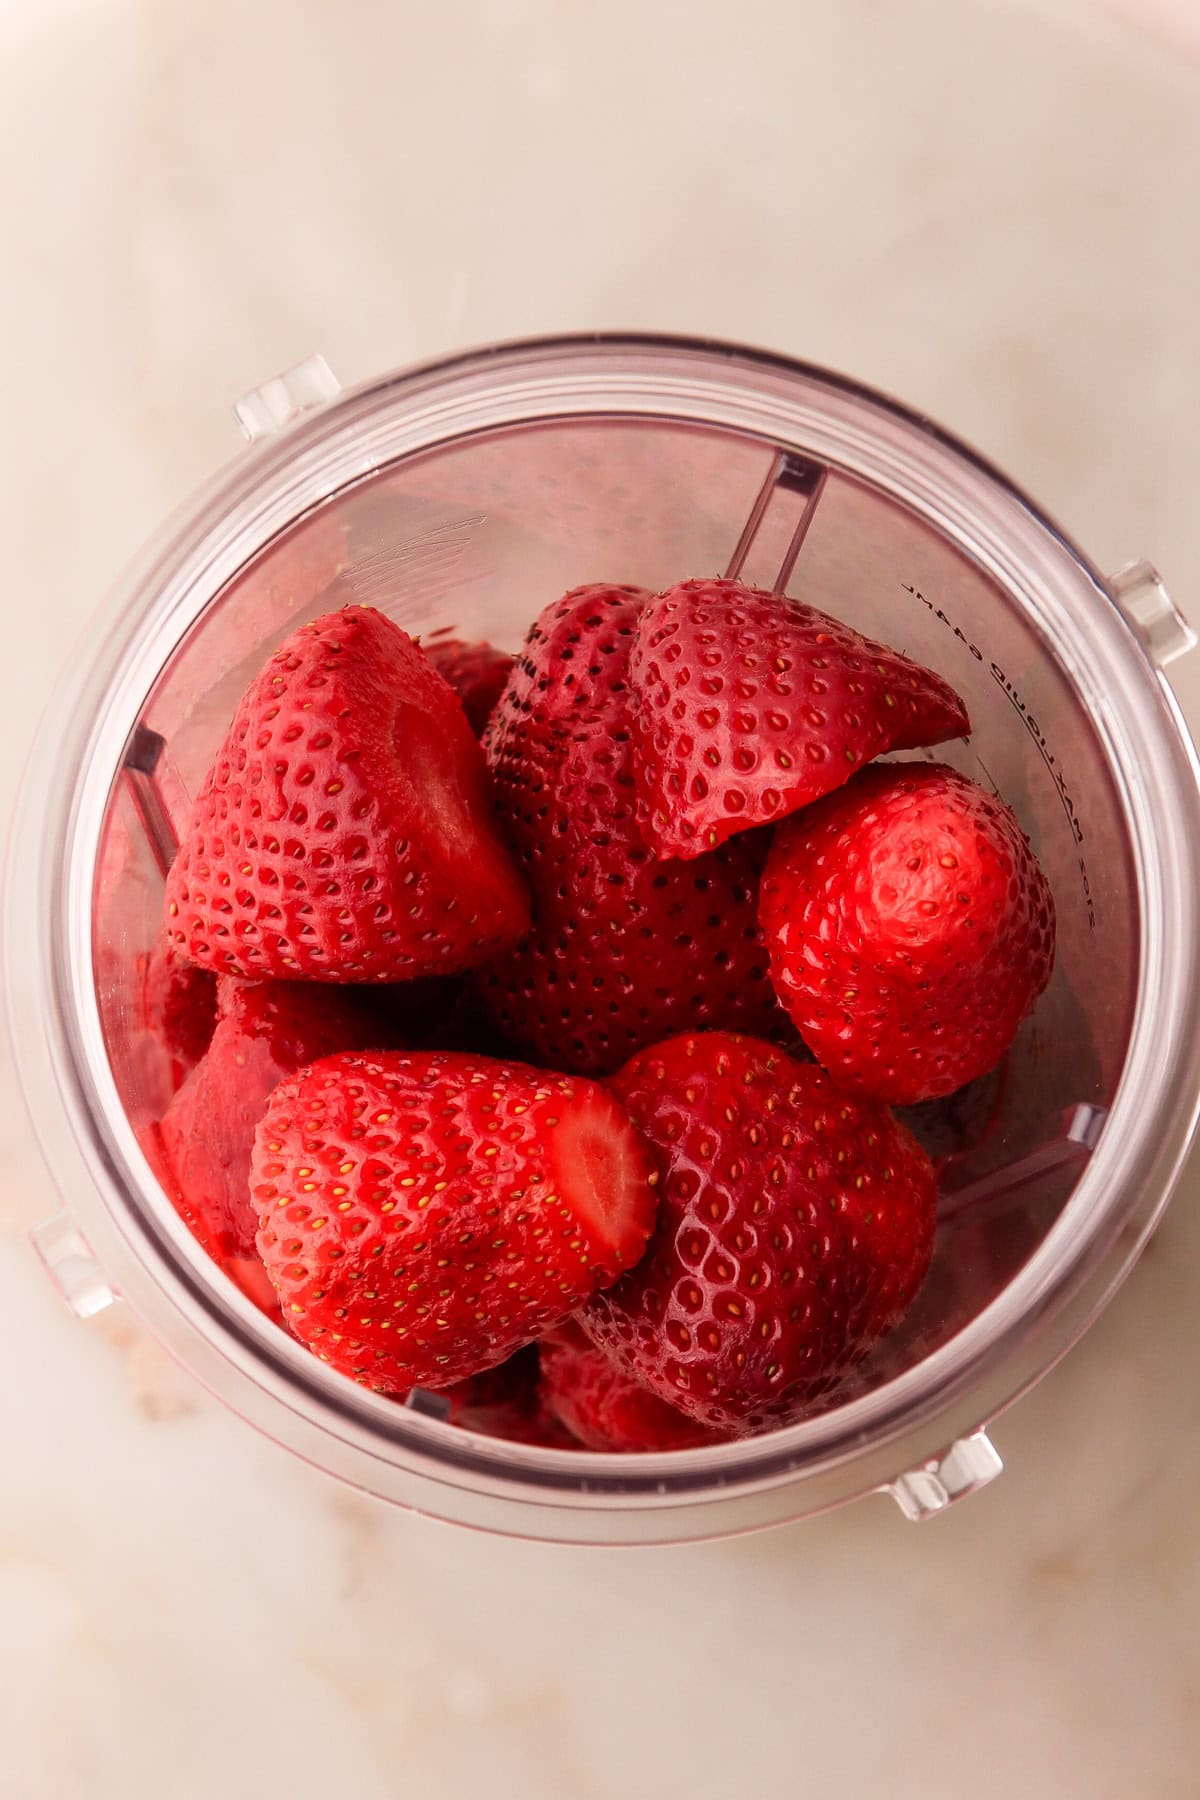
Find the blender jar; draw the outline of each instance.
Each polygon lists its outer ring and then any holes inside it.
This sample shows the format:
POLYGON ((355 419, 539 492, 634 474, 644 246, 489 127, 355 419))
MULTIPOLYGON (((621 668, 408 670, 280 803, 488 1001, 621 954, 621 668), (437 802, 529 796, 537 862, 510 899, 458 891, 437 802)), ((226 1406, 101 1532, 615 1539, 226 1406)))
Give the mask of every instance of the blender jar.
POLYGON ((1195 641, 1148 564, 1106 579, 1005 479, 921 417, 827 372, 731 346, 658 339, 594 337, 501 346, 388 377, 345 395, 319 357, 254 391, 234 409, 251 447, 162 532, 127 576, 45 724, 28 773, 16 826, 8 923, 9 996, 19 1068, 65 1209, 32 1236, 67 1301, 85 1317, 120 1295, 196 1376, 246 1419, 312 1462, 377 1496, 445 1518, 547 1540, 630 1542, 699 1538, 791 1519, 875 1490, 890 1493, 911 1519, 936 1513, 1001 1470, 985 1427, 1080 1335, 1128 1270, 1171 1193, 1196 1122, 1198 1081, 1200 809, 1195 758, 1162 668, 1195 641), (1060 923, 1055 977, 997 1075, 920 1122, 937 1136, 941 1200, 934 1265, 915 1307, 826 1413, 748 1440, 667 1455, 610 1456, 508 1443, 448 1425, 432 1396, 399 1406, 338 1377, 258 1312, 203 1254, 159 1189, 138 1140, 168 1098, 165 1062, 141 1015, 141 976, 160 921, 162 884, 185 813, 246 683, 282 637, 326 608, 329 583, 379 607, 415 636, 446 628, 514 650, 540 607, 583 580, 631 581, 652 588, 718 571, 796 593, 943 673, 968 701, 972 738, 937 751, 1014 807, 1052 883, 1060 923))

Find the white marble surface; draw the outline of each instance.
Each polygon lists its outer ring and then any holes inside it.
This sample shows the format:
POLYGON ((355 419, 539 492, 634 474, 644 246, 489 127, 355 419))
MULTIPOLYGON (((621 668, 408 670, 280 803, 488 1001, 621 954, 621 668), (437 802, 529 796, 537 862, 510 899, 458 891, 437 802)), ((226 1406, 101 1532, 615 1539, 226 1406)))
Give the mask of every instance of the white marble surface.
MULTIPOLYGON (((7 719, 25 737, 55 668, 115 571, 157 519, 235 446, 227 401, 316 346, 346 378, 492 336, 605 324, 732 334, 854 370, 959 428, 1038 494, 1105 564, 1151 552, 1192 614, 1200 613, 1199 36, 1192 0, 960 4, 960 0, 666 1, 474 0, 465 3, 5 0, 0 5, 0 339, 4 354, 0 504, 7 719)), ((894 1800, 1186 1800, 1200 1791, 1200 1386, 1200 1170, 1191 1176, 1142 1266, 1087 1342, 997 1427, 1005 1477, 943 1520, 915 1530, 881 1501, 756 1539, 673 1552, 573 1552, 488 1540, 384 1511, 292 1461, 217 1409, 122 1317, 73 1323, 39 1275, 22 1232, 53 1205, 5 1065, 0 1074, 0 1344, 0 1797, 10 1800, 240 1800, 242 1796, 551 1800, 887 1793, 894 1800)), ((1180 688, 1200 722, 1200 672, 1185 666, 1180 688)))

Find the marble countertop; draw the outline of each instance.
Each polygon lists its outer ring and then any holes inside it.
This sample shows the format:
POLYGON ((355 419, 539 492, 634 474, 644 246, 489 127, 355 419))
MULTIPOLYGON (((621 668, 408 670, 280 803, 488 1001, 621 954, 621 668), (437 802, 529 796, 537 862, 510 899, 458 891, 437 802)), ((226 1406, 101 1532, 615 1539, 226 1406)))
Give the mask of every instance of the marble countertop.
MULTIPOLYGON (((60 663, 118 569, 158 519, 237 446, 228 402, 316 347, 346 379, 491 337, 604 325, 738 336, 853 371, 956 428, 1031 489, 1104 566, 1154 556, 1184 607, 1200 615, 1200 340, 1200 30, 1190 3, 743 0, 608 0, 466 0, 460 5, 133 0, 0 4, 0 340, 5 348, 0 499, 7 714, 24 740, 60 663)), ((9 1375, 0 1387, 0 1800, 324 1800, 563 1800, 887 1793, 891 1800, 1188 1800, 1200 1785, 1200 1326, 1200 1165, 1126 1288, 1082 1346, 995 1428, 1005 1476, 943 1519, 915 1529, 882 1499, 756 1538, 668 1552, 550 1550, 471 1535, 383 1509, 297 1463, 219 1409, 117 1309, 86 1327, 70 1319, 41 1275, 23 1233, 55 1205, 5 1062, 0 1070, 0 1309, 9 1375)), ((1178 666, 1185 709, 1200 725, 1200 655, 1178 666)), ((4 760, 0 802, 11 803, 16 763, 4 760)))

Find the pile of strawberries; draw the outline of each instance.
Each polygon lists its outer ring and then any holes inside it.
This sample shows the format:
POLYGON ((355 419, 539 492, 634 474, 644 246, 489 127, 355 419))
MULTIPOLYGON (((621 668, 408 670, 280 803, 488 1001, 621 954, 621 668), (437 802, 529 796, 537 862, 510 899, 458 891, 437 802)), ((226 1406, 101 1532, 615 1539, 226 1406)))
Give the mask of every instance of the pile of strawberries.
POLYGON ((1052 972, 1055 912, 1046 880, 1010 810, 947 765, 873 759, 967 734, 966 708, 942 678, 802 603, 727 580, 692 580, 657 595, 629 586, 583 586, 542 611, 515 661, 484 645, 418 644, 377 611, 351 604, 295 631, 248 689, 204 784, 167 883, 164 937, 146 967, 146 1013, 180 1085, 147 1146, 164 1187, 199 1240, 242 1290, 334 1369, 388 1396, 435 1389, 458 1424, 532 1442, 616 1450, 687 1449, 798 1417, 817 1407, 911 1304, 932 1258, 937 1186, 931 1161, 889 1106, 948 1095, 997 1064, 1052 972))

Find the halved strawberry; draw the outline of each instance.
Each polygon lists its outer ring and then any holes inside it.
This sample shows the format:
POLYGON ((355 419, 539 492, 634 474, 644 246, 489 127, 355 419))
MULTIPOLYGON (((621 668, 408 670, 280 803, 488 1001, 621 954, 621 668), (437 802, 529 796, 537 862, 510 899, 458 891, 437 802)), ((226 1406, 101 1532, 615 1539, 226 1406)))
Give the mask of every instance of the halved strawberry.
POLYGON ((539 616, 489 726, 484 745, 493 771, 498 816, 525 868, 533 895, 535 922, 529 939, 479 976, 483 998, 502 1033, 541 1061, 587 1073, 609 1072, 641 1046, 685 1027, 726 1024, 766 1033, 786 1026, 770 986, 756 911, 758 882, 768 843, 764 833, 751 834, 689 864, 659 862, 643 845, 635 821, 627 687, 629 649, 646 593, 636 588, 595 585, 575 590, 539 616))
POLYGON ((305 626, 288 638, 249 688, 203 787, 167 884, 165 917, 178 952, 217 972, 346 982, 391 981, 471 967, 515 942, 529 926, 527 895, 492 821, 486 766, 457 697, 406 633, 377 611, 353 605, 305 626))
POLYGON ((276 1085, 306 1064, 336 1050, 394 1041, 377 1009, 352 992, 300 983, 245 983, 226 977, 218 981, 218 1020, 207 1050, 173 1099, 157 1128, 156 1170, 177 1211, 212 1258, 269 1313, 279 1311, 255 1247, 258 1217, 250 1196, 250 1160, 254 1130, 276 1085))
POLYGON ((774 822, 844 783, 861 765, 890 750, 934 744, 970 731, 965 704, 941 677, 800 601, 724 579, 686 581, 649 601, 641 615, 629 665, 639 825, 659 856, 693 858, 752 826, 774 822))
POLYGON ((651 1245, 635 1269, 582 1310, 578 1321, 597 1345, 658 1397, 710 1428, 743 1433, 811 1409, 905 1312, 923 1281, 932 1254, 936 1195, 933 1167, 913 1138, 879 1103, 839 1092, 825 1071, 751 1038, 716 1032, 675 1038, 637 1055, 611 1084, 660 1161, 659 1213, 651 1245))
POLYGON ((645 1150, 619 1102, 594 1083, 460 1053, 414 1053, 327 1057, 276 1090, 256 1134, 251 1187, 260 1219, 257 1243, 293 1333, 336 1369, 384 1393, 447 1385, 492 1366, 563 1319, 640 1257, 654 1218, 653 1176, 645 1150))
POLYGON ((540 1340, 541 1394, 548 1411, 585 1447, 602 1452, 657 1452, 693 1448, 722 1441, 715 1434, 650 1392, 594 1345, 577 1325, 570 1322, 540 1340))
POLYGON ((443 676, 458 695, 475 735, 481 738, 497 701, 505 687, 513 666, 513 657, 485 642, 469 643, 457 638, 435 634, 421 640, 421 647, 432 664, 443 676))
POLYGON ((947 1095, 996 1066, 1049 979, 1054 962, 1055 914, 1051 889, 1013 813, 1004 803, 946 765, 917 763, 875 767, 781 827, 770 856, 760 905, 777 989, 809 1047, 840 1083, 900 1104, 947 1095))

